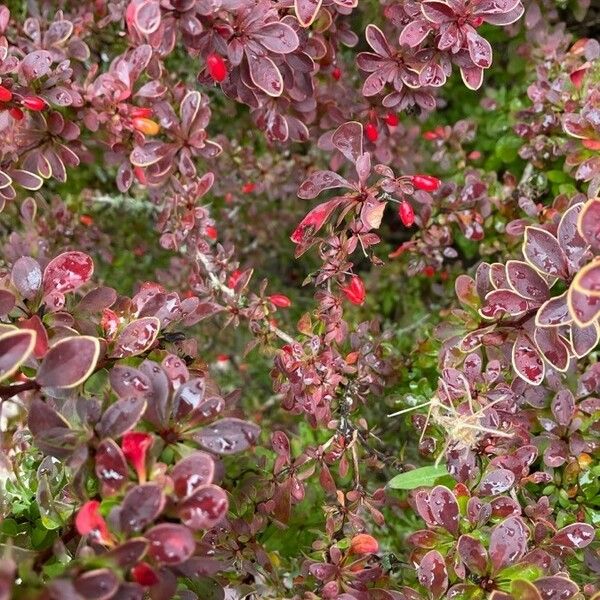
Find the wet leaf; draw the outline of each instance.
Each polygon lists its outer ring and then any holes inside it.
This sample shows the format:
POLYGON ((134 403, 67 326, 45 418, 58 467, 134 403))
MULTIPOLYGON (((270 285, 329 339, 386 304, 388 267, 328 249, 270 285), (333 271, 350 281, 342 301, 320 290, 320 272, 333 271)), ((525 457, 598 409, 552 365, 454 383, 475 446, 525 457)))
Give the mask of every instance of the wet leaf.
POLYGON ((224 418, 202 429, 194 434, 193 439, 209 451, 219 454, 231 454, 243 451, 247 449, 257 441, 261 429, 256 425, 240 419, 234 418, 224 418))

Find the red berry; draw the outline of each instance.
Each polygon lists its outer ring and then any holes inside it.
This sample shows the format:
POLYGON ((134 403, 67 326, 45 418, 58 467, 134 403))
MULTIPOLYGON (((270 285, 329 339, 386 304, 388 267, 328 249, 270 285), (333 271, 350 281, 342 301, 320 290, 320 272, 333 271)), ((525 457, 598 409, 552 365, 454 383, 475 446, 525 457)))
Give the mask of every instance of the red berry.
POLYGON ((40 111, 44 110, 47 106, 46 101, 38 96, 25 96, 22 101, 23 106, 29 110, 34 111, 40 111))
POLYGON ((385 118, 386 122, 389 126, 394 127, 398 125, 399 124, 399 120, 398 116, 394 113, 389 113, 385 118))
POLYGON ((371 123, 367 123, 364 128, 367 139, 372 142, 376 142, 379 136, 378 130, 375 124, 371 123))
POLYGON ((432 141, 438 139, 438 134, 434 131, 427 131, 422 134, 423 138, 428 141, 432 141))
POLYGON ((400 202, 398 209, 398 215, 402 222, 405 227, 411 227, 414 223, 415 217, 414 210, 411 204, 405 200, 400 202))
POLYGON ((350 302, 357 305, 361 305, 364 303, 366 296, 366 292, 364 283, 360 277, 356 276, 352 276, 349 283, 345 286, 341 288, 343 293, 350 302))
POLYGON ((87 214, 81 214, 79 218, 81 224, 82 224, 87 227, 91 226, 94 222, 93 218, 91 215, 87 214))
POLYGON ((423 174, 419 174, 411 177, 411 181, 415 188, 425 191, 430 192, 436 191, 441 185, 441 181, 433 176, 423 174))
POLYGON ((427 277, 433 277, 435 274, 435 270, 433 266, 429 265, 427 266, 425 266, 423 270, 423 274, 427 277))
POLYGON ((268 297, 271 302, 277 307, 282 308, 286 308, 290 307, 292 303, 290 299, 286 296, 282 294, 273 294, 268 297))
POLYGON ((216 227, 212 226, 207 226, 205 230, 206 234, 210 239, 215 240, 217 239, 218 233, 216 227))
POLYGON ((0 85, 0 102, 8 102, 12 99, 13 95, 12 93, 9 89, 5 87, 0 85))
POLYGON ((334 67, 332 71, 332 77, 337 81, 339 81, 342 75, 342 72, 340 68, 338 67, 334 67))
POLYGON ((134 174, 136 178, 140 184, 145 185, 147 181, 147 180, 144 169, 141 167, 138 166, 134 167, 134 174))
POLYGON ((212 53, 207 56, 206 62, 209 73, 213 80, 220 83, 226 79, 228 73, 226 65, 224 59, 219 55, 215 53, 212 53))
POLYGON ((248 182, 242 185, 242 192, 247 194, 251 193, 255 190, 256 186, 256 184, 252 182, 248 182))
POLYGON ((13 118, 14 119, 18 121, 22 120, 24 118, 24 114, 22 110, 18 107, 14 107, 9 110, 9 113, 13 118))

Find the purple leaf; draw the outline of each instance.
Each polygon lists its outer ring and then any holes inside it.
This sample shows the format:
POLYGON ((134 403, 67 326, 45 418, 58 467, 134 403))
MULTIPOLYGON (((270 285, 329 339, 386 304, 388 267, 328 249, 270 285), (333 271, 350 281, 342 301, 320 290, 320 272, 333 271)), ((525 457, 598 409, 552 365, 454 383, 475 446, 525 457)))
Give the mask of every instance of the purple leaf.
POLYGON ((492 48, 488 41, 477 33, 474 29, 468 28, 466 35, 467 44, 470 56, 474 64, 479 68, 486 69, 490 67, 492 62, 492 48))
POLYGON ((322 4, 322 0, 295 0, 295 13, 302 27, 309 27, 315 19, 322 4))
POLYGON ((473 537, 468 535, 463 535, 458 539, 457 550, 460 558, 471 572, 479 576, 483 576, 487 574, 488 566, 488 557, 487 552, 481 542, 473 537))
POLYGON ((163 509, 165 504, 165 497, 161 489, 158 485, 151 483, 136 486, 129 491, 122 500, 119 512, 119 518, 122 531, 129 533, 133 531, 140 531, 145 528, 156 519, 163 509))
POLYGON ((428 21, 421 19, 411 20, 404 28, 400 34, 399 39, 399 43, 402 45, 406 45, 412 48, 417 47, 427 36, 432 29, 432 28, 428 21))
POLYGON ((19 368, 31 355, 34 349, 36 341, 36 336, 35 331, 28 329, 22 330, 11 330, 0 335, 0 381, 6 380, 14 374, 19 368))
POLYGON ((509 260, 506 264, 506 275, 510 286, 520 295, 530 300, 540 303, 548 299, 549 295, 548 285, 538 272, 525 262, 513 260, 509 260))
POLYGON ((537 588, 543 600, 568 600, 576 595, 579 591, 578 585, 566 577, 556 576, 550 576, 546 577, 541 577, 534 582, 535 587, 537 588))
POLYGON ((332 141, 335 147, 350 161, 355 163, 363 153, 363 128, 361 123, 355 121, 351 121, 343 124, 335 131, 332 137, 332 141))
POLYGON ((281 95, 283 91, 283 80, 280 72, 276 65, 269 57, 246 51, 251 79, 254 84, 268 95, 273 97, 277 97, 281 95))
POLYGON ((42 282, 42 271, 38 262, 34 259, 30 257, 20 257, 14 264, 11 273, 11 281, 19 293, 26 299, 33 299, 41 288, 42 282))
POLYGON ((565 426, 569 424, 575 413, 576 408, 574 396, 570 390, 563 388, 553 398, 551 405, 551 409, 558 425, 565 426))
POLYGON ((478 493, 482 496, 491 496, 500 494, 505 492, 511 488, 515 481, 515 476, 513 472, 507 469, 494 469, 484 475, 479 485, 478 493))
POLYGON ((120 358, 134 356, 141 354, 148 350, 154 343, 158 335, 160 328, 160 320, 156 317, 142 317, 129 323, 118 336, 115 342, 115 347, 112 353, 113 357, 120 358))
POLYGON ((128 467, 124 456, 121 450, 113 440, 109 439, 104 439, 98 446, 95 456, 95 473, 102 485, 102 491, 103 495, 112 495, 119 491, 120 489, 128 479, 128 467))
POLYGON ((287 24, 280 22, 272 22, 263 26, 255 33, 253 37, 269 50, 276 53, 285 54, 291 53, 299 47, 299 40, 295 31, 287 24))
POLYGON ((181 501, 178 507, 178 514, 183 523, 193 530, 202 530, 211 529, 221 521, 227 513, 228 507, 228 502, 227 495, 223 489, 213 484, 200 487, 193 492, 192 494, 181 501))
POLYGON ((107 600, 113 597, 119 586, 119 580, 116 574, 110 568, 101 568, 85 572, 79 576, 74 581, 74 588, 80 596, 89 600, 107 600))
POLYGON ((42 387, 61 388, 73 388, 84 382, 93 372, 96 366, 100 351, 100 345, 98 339, 90 336, 74 336, 61 339, 48 351, 36 375, 36 380, 42 387))
POLYGON ((582 211, 579 216, 578 225, 578 230, 581 235, 596 251, 600 251, 600 228, 597 223, 600 223, 600 198, 595 198, 587 201, 583 207, 582 211))
POLYGON ((197 451, 179 461, 174 467, 171 473, 175 493, 181 498, 189 497, 197 488, 212 483, 215 468, 213 458, 205 452, 197 451))
POLYGON ((195 549, 195 540, 190 530, 186 526, 175 524, 164 523, 154 527, 144 535, 150 542, 149 555, 158 562, 168 565, 174 565, 182 563, 191 557, 195 549))
POLYGON ((585 327, 597 320, 600 313, 600 296, 595 296, 587 293, 583 293, 573 282, 567 293, 567 301, 570 314, 577 325, 581 327, 585 327))
POLYGON ((534 332, 534 340, 538 349, 546 360, 557 370, 563 372, 568 368, 569 364, 570 354, 567 345, 559 335, 556 328, 536 328, 534 332))
POLYGON ((575 523, 561 529, 551 538, 550 543, 561 548, 576 549, 581 549, 589 545, 594 540, 595 534, 595 530, 591 525, 584 523, 575 523))
POLYGON ((522 520, 518 517, 513 516, 506 519, 494 527, 491 533, 490 540, 489 553, 493 570, 496 573, 507 566, 515 564, 521 559, 527 548, 527 530, 522 520))
POLYGON ((93 273, 94 269, 93 261, 88 255, 77 251, 63 253, 52 260, 46 267, 43 274, 43 290, 45 295, 56 292, 64 293, 72 291, 77 289, 89 281, 93 273))
POLYGON ((300 186, 298 190, 298 197, 304 199, 311 199, 315 197, 325 190, 337 188, 349 188, 350 186, 347 180, 340 176, 336 173, 331 171, 316 171, 309 176, 300 186))
POLYGON ((568 278, 568 266, 566 257, 558 241, 552 234, 545 230, 531 226, 526 228, 525 233, 522 250, 524 255, 528 262, 541 272, 556 277, 563 279, 568 278))
POLYGON ((142 371, 131 367, 117 365, 110 370, 109 378, 111 386, 116 395, 121 398, 140 397, 149 395, 151 388, 150 380, 142 371))
POLYGON ((111 405, 104 413, 97 427, 97 430, 101 437, 106 437, 117 438, 134 428, 141 418, 146 408, 146 399, 139 396, 132 396, 132 397, 120 399, 111 405))
POLYGON ((489 319, 500 317, 506 314, 512 317, 523 315, 529 309, 529 302, 519 294, 511 290, 503 289, 491 291, 486 295, 484 305, 479 311, 482 316, 489 319))
POLYGON ((261 429, 256 425, 237 418, 224 418, 202 429, 194 434, 193 439, 208 450, 217 454, 231 454, 243 451, 247 449, 256 442, 261 429))
POLYGON ((540 307, 536 314, 536 325, 540 327, 546 327, 571 323, 572 319, 567 302, 567 291, 562 294, 549 299, 540 307))
POLYGON ((517 374, 524 380, 533 385, 539 385, 543 380, 545 373, 545 366, 535 346, 525 334, 521 333, 517 337, 513 345, 512 354, 512 360, 513 366, 517 374))
POLYGON ((441 598, 448 586, 448 574, 443 556, 436 550, 431 550, 423 557, 417 569, 417 576, 420 584, 428 590, 434 600, 441 598))
POLYGON ((429 506, 432 514, 437 523, 454 535, 458 533, 459 523, 459 509, 458 504, 454 495, 447 487, 440 485, 433 488, 430 493, 429 500, 429 506))

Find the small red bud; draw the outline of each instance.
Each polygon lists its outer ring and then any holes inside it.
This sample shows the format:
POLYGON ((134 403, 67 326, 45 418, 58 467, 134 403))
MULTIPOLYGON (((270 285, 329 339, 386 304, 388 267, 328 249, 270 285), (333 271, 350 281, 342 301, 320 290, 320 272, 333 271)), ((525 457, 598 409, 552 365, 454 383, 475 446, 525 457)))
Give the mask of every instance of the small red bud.
POLYGON ((355 275, 351 278, 349 283, 345 286, 341 288, 342 291, 348 300, 352 303, 356 305, 361 305, 364 303, 366 296, 366 292, 364 283, 361 278, 355 275))
POLYGON ((228 280, 227 284, 229 288, 234 289, 240 279, 242 275, 242 271, 240 270, 236 270, 231 273, 231 274, 228 279, 228 280))
POLYGON ((364 128, 367 139, 372 142, 376 142, 379 136, 379 133, 377 128, 375 124, 369 122, 369 123, 366 124, 364 128))
POLYGON ((379 548, 378 542, 375 538, 368 534, 357 534, 352 539, 350 545, 350 552, 353 554, 372 554, 377 552, 379 548))
POLYGON ((392 127, 396 127, 399 123, 399 119, 397 115, 394 113, 389 113, 385 118, 387 124, 392 127))
POLYGON ((432 141, 438 139, 438 134, 434 131, 427 131, 422 134, 423 138, 428 141, 432 141))
POLYGON ((218 354, 216 358, 218 362, 222 363, 229 362, 230 358, 231 357, 227 354, 218 354))
POLYGON ((411 204, 405 200, 400 202, 398 209, 398 215, 402 222, 405 227, 411 227, 414 223, 415 217, 414 210, 411 204))
POLYGON ((0 102, 8 102, 12 100, 13 96, 12 92, 7 88, 3 86, 0 85, 0 102))
POLYGON ((334 80, 339 81, 342 75, 342 72, 340 68, 338 67, 334 67, 332 71, 332 78, 333 76, 334 80))
POLYGON ((100 543, 111 544, 111 537, 106 522, 99 512, 100 503, 94 500, 84 503, 77 513, 75 520, 75 525, 77 532, 81 535, 89 535, 100 543))
POLYGON ((131 576, 133 580, 141 586, 148 587, 155 585, 159 582, 159 578, 153 568, 148 563, 140 562, 131 569, 131 576))
POLYGON ((282 308, 286 308, 290 307, 292 303, 290 299, 286 296, 282 294, 273 294, 268 297, 271 302, 277 307, 282 308))
POLYGON ((423 174, 419 174, 411 177, 411 181, 414 187, 420 190, 431 192, 435 191, 441 186, 441 181, 435 177, 429 175, 423 174))
POLYGON ((22 110, 18 107, 14 107, 9 110, 9 113, 13 119, 17 120, 18 121, 22 120, 24 118, 24 114, 22 110))
POLYGON ((146 479, 146 458, 148 449, 152 446, 153 438, 151 434, 143 432, 128 432, 124 434, 121 443, 121 448, 125 457, 133 466, 137 474, 140 483, 145 483, 146 479))
POLYGON ((135 167, 134 168, 134 174, 136 178, 140 184, 145 185, 147 181, 144 169, 141 167, 137 166, 135 167))
POLYGON ((430 278, 434 276, 435 274, 435 270, 433 266, 429 265, 423 268, 423 273, 425 276, 430 278))
POLYGON ((220 83, 226 79, 228 73, 226 65, 224 59, 219 55, 215 53, 212 53, 207 56, 206 62, 209 73, 213 80, 220 83))
POLYGON ((218 233, 216 227, 212 226, 207 226, 205 230, 206 234, 210 239, 215 240, 217 239, 218 233))
POLYGON ((248 182, 244 184, 243 183, 242 189, 243 193, 249 194, 256 190, 256 184, 252 182, 248 182))
POLYGON ((151 118, 153 115, 153 111, 151 108, 143 107, 133 107, 130 114, 132 118, 151 118))
POLYGON ((29 110, 34 111, 40 111, 44 110, 47 106, 46 101, 38 96, 25 96, 22 100, 22 105, 29 110))
POLYGON ((473 150, 468 154, 468 158, 471 160, 479 160, 482 156, 481 152, 477 150, 473 150))

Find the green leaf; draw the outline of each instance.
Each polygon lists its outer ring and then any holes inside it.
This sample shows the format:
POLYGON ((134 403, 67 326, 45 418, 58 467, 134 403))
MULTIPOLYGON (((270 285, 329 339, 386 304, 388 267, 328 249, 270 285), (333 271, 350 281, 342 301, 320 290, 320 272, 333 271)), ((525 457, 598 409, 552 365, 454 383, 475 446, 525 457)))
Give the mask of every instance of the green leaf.
POLYGON ((395 489, 411 490, 421 486, 432 486, 438 478, 448 476, 446 465, 433 466, 432 465, 419 468, 397 475, 389 482, 388 486, 395 489))

